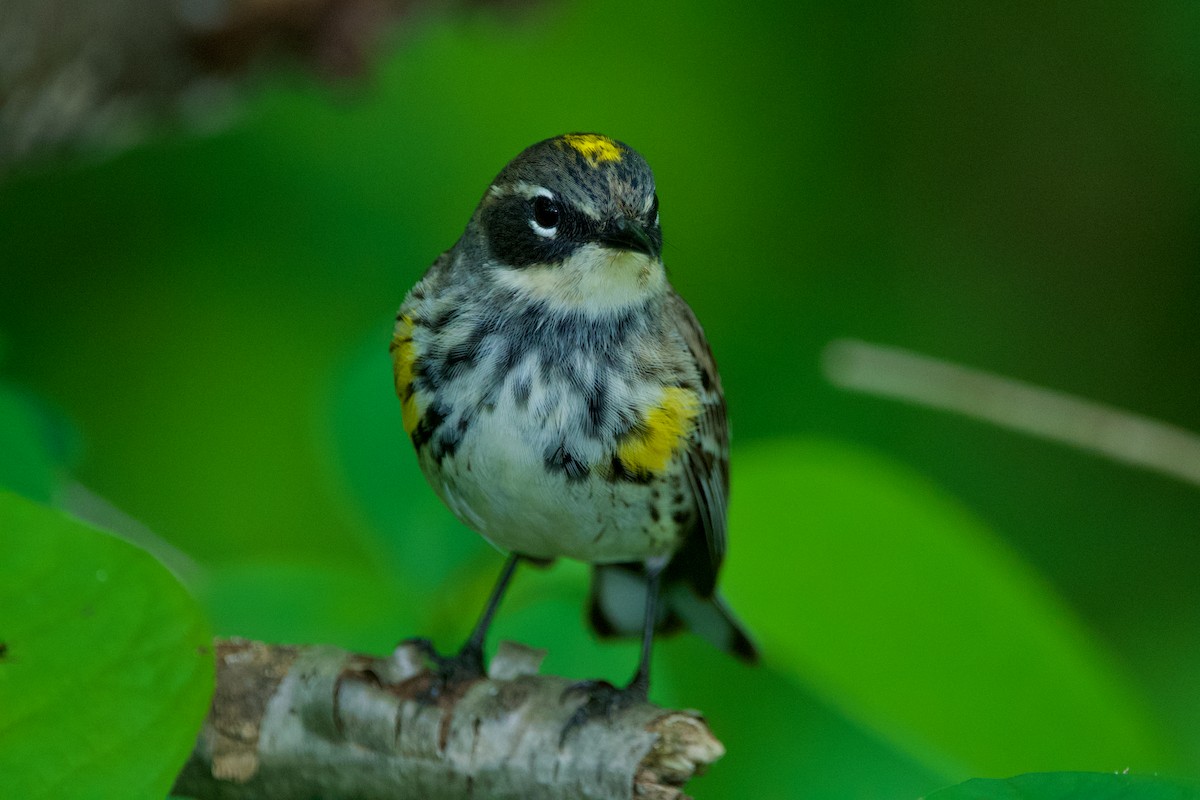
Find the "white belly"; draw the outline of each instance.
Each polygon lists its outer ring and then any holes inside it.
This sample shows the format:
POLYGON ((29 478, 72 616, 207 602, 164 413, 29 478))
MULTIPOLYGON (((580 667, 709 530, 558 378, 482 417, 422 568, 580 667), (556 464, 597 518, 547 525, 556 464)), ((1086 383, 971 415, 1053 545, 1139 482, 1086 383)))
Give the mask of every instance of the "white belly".
MULTIPOLYGON (((554 427, 534 423, 530 415, 513 413, 510 393, 506 391, 494 411, 477 415, 454 453, 443 458, 439 466, 423 459, 422 467, 436 491, 459 519, 499 548, 539 558, 567 557, 591 563, 638 561, 670 553, 677 544, 677 533, 668 521, 655 519, 650 505, 657 500, 660 486, 604 478, 591 471, 585 478, 571 479, 560 470, 547 470, 544 454, 555 438, 554 427)), ((604 456, 600 445, 577 436, 570 437, 574 454, 585 464, 596 465, 604 456)))

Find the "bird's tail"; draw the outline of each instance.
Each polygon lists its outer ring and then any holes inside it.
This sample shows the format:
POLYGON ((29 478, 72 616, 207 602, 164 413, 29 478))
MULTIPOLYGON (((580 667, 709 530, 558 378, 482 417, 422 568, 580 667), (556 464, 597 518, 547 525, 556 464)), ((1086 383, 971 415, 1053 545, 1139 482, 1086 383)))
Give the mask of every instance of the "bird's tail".
MULTIPOLYGON (((756 647, 718 593, 704 598, 685 580, 673 580, 665 574, 658 605, 657 633, 668 634, 686 628, 717 647, 748 663, 757 663, 759 655, 756 647)), ((643 629, 647 582, 641 564, 613 564, 594 566, 588 616, 592 626, 601 637, 640 637, 643 629)))

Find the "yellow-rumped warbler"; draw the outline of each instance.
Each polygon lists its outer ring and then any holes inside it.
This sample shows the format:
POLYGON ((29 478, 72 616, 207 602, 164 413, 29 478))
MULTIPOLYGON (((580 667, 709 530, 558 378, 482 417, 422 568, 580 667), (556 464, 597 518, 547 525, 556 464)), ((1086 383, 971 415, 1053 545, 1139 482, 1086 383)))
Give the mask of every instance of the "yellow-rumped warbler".
POLYGON ((660 255, 662 240, 653 174, 644 159, 625 144, 597 134, 568 134, 532 145, 507 165, 489 187, 458 242, 438 258, 400 306, 391 349, 404 423, 429 483, 458 519, 510 555, 475 630, 451 664, 460 673, 480 675, 485 633, 518 560, 577 559, 594 565, 589 620, 600 635, 642 635, 642 651, 636 674, 624 690, 594 681, 584 713, 604 712, 647 696, 652 635, 685 627, 746 661, 756 661, 757 651, 714 590, 725 549, 729 462, 725 404, 714 360, 696 316, 668 283, 660 255))

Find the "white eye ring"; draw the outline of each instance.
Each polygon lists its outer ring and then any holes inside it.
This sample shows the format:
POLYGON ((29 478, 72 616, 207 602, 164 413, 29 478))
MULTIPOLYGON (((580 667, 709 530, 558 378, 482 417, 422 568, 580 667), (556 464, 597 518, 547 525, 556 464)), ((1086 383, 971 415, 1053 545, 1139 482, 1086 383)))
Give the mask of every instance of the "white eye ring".
POLYGON ((647 211, 654 209, 654 219, 653 224, 656 228, 660 222, 660 214, 658 204, 658 198, 657 193, 654 193, 647 207, 647 211))
POLYGON ((557 206, 553 193, 543 187, 538 187, 535 192, 534 199, 534 216, 530 218, 529 223, 533 231, 538 235, 548 239, 556 236, 559 218, 561 213, 557 206), (550 203, 542 203, 543 208, 552 209, 554 225, 541 225, 538 220, 539 213, 539 202, 543 197, 550 203))

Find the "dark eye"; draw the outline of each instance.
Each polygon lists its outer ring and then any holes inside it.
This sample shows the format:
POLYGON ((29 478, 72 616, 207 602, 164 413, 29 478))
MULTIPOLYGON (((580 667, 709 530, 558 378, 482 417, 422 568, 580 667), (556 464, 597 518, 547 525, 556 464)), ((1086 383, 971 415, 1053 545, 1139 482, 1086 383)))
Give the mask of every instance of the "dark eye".
POLYGON ((560 210, 558 205, 552 198, 540 195, 534 199, 534 222, 542 235, 551 235, 560 222, 560 210))
POLYGON ((646 217, 654 224, 658 224, 659 204, 659 200, 656 193, 652 197, 651 205, 646 217))

